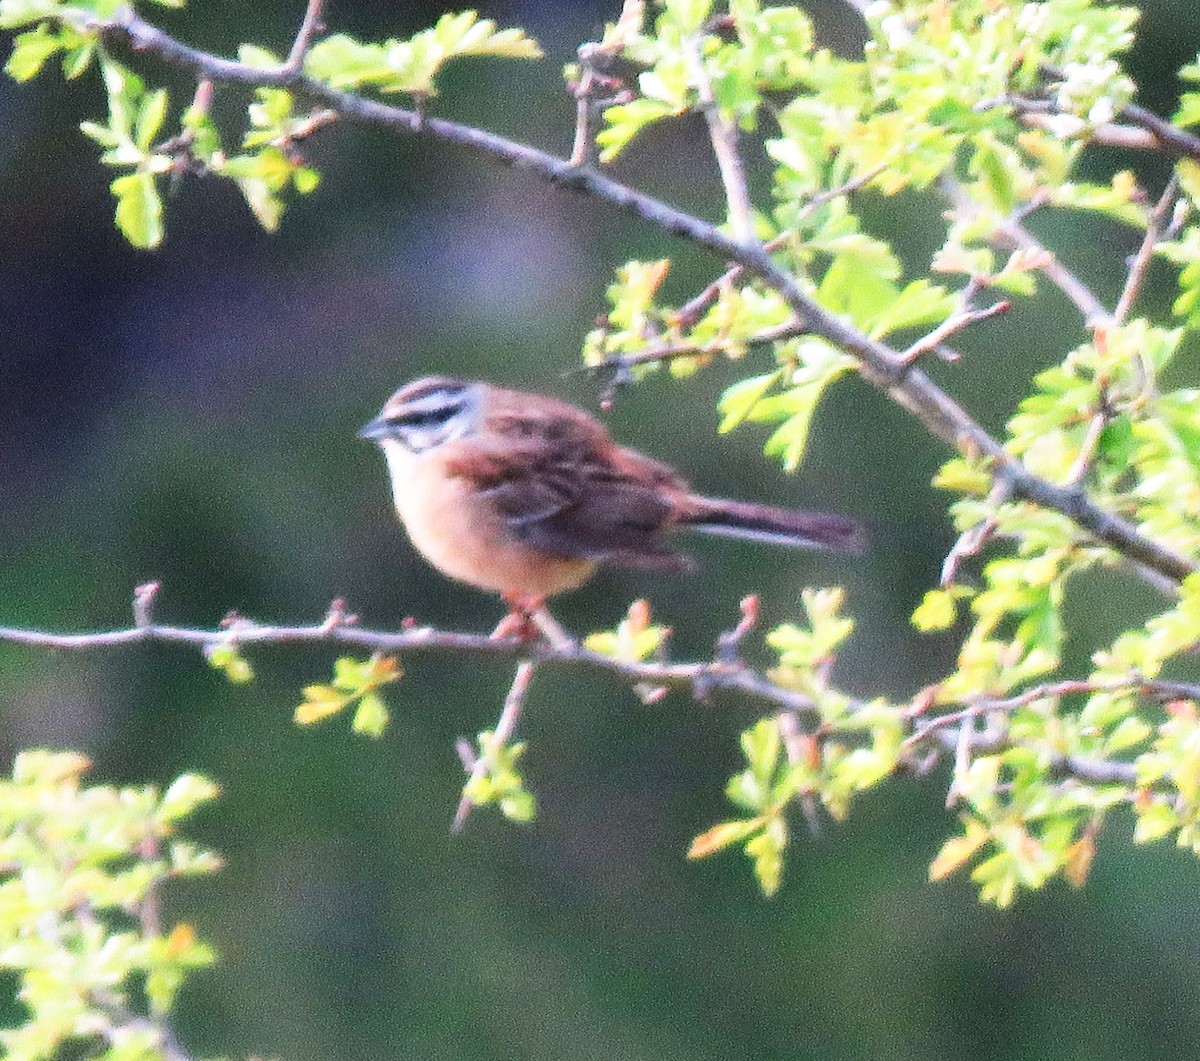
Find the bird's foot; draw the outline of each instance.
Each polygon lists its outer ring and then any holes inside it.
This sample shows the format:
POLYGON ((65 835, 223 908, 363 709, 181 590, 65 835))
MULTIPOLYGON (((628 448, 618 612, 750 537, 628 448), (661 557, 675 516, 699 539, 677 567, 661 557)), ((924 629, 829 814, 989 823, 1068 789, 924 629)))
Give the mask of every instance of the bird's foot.
POLYGON ((491 635, 492 639, 501 640, 513 639, 522 642, 529 642, 542 638, 556 651, 564 652, 578 650, 578 643, 548 611, 544 597, 516 593, 502 595, 510 610, 497 626, 491 635))

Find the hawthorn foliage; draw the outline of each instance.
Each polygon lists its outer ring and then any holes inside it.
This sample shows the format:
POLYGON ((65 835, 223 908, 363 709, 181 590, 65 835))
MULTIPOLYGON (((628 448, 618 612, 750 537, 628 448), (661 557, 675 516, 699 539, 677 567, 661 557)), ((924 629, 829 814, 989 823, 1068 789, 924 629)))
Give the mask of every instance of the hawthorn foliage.
MULTIPOLYGON (((969 871, 983 900, 1002 906, 1056 876, 1085 881, 1101 828, 1112 814, 1133 816, 1135 843, 1166 839, 1200 852, 1200 687, 1189 681, 1200 632, 1200 391, 1167 385, 1174 360, 1200 326, 1200 145, 1200 61, 1182 68, 1179 110, 1165 118, 1142 110, 1122 61, 1137 32, 1137 7, 1093 0, 846 0, 861 15, 864 45, 849 55, 823 46, 804 7, 748 0, 625 2, 600 40, 584 43, 564 74, 576 117, 575 155, 568 161, 437 118, 438 77, 449 62, 543 59, 526 33, 459 11, 408 38, 366 42, 321 25, 316 2, 288 57, 247 42, 232 59, 200 53, 154 27, 150 3, 136 10, 115 0, 0 0, 0 29, 12 33, 8 75, 96 79, 99 111, 83 128, 111 169, 116 223, 132 244, 152 249, 165 237, 165 184, 180 175, 235 182, 262 226, 274 230, 294 197, 319 194, 320 179, 297 146, 346 120, 459 143, 615 205, 719 254, 710 285, 679 305, 662 297, 670 259, 617 263, 600 325, 581 339, 583 362, 626 381, 659 371, 686 378, 718 359, 736 360, 745 373, 721 398, 722 433, 752 422, 771 426, 764 454, 793 470, 803 462, 815 409, 827 391, 855 373, 884 390, 949 447, 937 479, 960 537, 912 619, 918 629, 957 638, 956 665, 932 686, 867 700, 837 685, 833 664, 854 626, 840 589, 810 589, 797 619, 766 634, 777 657, 762 717, 741 736, 746 765, 727 786, 734 813, 695 839, 692 857, 740 847, 768 895, 778 887, 798 806, 846 816, 856 794, 945 758, 958 826, 931 863, 931 877, 969 871), (952 337, 1052 285, 1078 309, 1078 327, 1063 332, 1060 361, 1035 376, 1000 437, 993 437, 929 380, 923 360, 954 357, 952 337), (701 114, 728 209, 721 219, 692 218, 604 176, 607 162, 638 147, 647 128, 701 114), (1082 672, 1064 672, 1068 596, 1115 569, 1131 572, 1158 590, 1160 604, 1094 651, 1082 672), (1025 227, 1031 215, 1061 215, 1061 227, 1088 237, 1120 225, 1139 243, 1117 302, 1108 306, 1025 227), (941 245, 917 276, 863 217, 861 203, 902 193, 935 199, 945 220, 941 245), (1169 310, 1147 316, 1139 294, 1153 263, 1176 274, 1179 292, 1169 310), (211 101, 231 83, 253 91, 239 127, 215 121, 211 101), (170 65, 194 71, 199 89, 182 106, 154 81, 170 65), (1082 177, 1084 159, 1117 144, 1123 164, 1102 180, 1082 177), (769 191, 756 200, 743 173, 748 156, 769 160, 769 191)), ((394 658, 339 659, 332 683, 309 686, 296 721, 309 724, 354 707, 354 728, 377 735, 389 717, 380 689, 403 674, 394 658)), ((536 808, 520 777, 520 746, 491 731, 479 738, 467 796, 524 821, 536 808)), ((643 696, 657 695, 652 666, 666 654, 665 632, 639 603, 616 630, 591 635, 582 650, 625 664, 643 696)), ((253 677, 234 637, 214 633, 208 657, 238 681, 253 677)), ((16 855, 3 864, 0 909, 31 868, 16 855)), ((739 668, 736 647, 712 668, 739 668)), ((12 782, 39 776, 26 761, 12 782)), ((28 826, 9 814, 8 834, 28 826)))

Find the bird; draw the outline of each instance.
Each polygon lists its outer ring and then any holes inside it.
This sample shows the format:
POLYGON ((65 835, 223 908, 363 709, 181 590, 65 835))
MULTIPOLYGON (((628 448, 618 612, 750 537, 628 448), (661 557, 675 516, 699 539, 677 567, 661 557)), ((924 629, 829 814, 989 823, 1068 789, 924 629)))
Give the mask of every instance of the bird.
POLYGON ((414 547, 433 567, 454 580, 501 595, 514 614, 536 615, 548 598, 584 584, 602 564, 672 572, 690 571, 694 562, 671 546, 668 533, 686 529, 785 546, 859 553, 864 547, 861 525, 846 517, 701 496, 671 466, 615 442, 608 429, 587 411, 555 398, 447 376, 428 376, 400 387, 358 435, 379 445, 386 457, 394 506, 414 547))

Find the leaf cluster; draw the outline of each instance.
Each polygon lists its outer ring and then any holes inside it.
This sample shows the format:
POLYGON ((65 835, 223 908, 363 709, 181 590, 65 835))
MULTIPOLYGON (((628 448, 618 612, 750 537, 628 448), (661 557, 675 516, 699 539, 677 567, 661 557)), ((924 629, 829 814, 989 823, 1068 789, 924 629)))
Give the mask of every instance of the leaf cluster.
POLYGON ((20 1026, 0 1030, 4 1056, 12 1061, 49 1061, 70 1054, 106 1061, 151 1061, 165 1057, 169 1044, 165 1021, 187 976, 212 962, 214 954, 184 921, 167 930, 159 925, 158 891, 170 880, 214 872, 221 864, 215 855, 175 837, 178 824, 218 793, 215 785, 199 775, 182 775, 165 790, 82 785, 88 761, 79 754, 37 750, 18 754, 10 778, 0 780, 0 968, 14 972, 20 984, 17 996, 28 1016, 20 1026))

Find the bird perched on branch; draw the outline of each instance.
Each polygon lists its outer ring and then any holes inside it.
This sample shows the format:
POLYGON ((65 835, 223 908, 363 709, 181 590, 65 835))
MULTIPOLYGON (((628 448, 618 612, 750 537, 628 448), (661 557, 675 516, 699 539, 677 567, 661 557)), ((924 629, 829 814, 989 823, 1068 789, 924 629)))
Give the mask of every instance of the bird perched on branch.
POLYGON ((388 462, 395 508, 414 546, 439 572, 477 588, 500 593, 514 611, 532 615, 550 596, 581 585, 601 563, 679 572, 693 565, 666 540, 670 531, 686 529, 794 547, 860 552, 862 533, 857 523, 837 515, 811 513, 697 495, 671 467, 617 444, 603 425, 585 411, 554 398, 497 387, 487 383, 435 376, 419 379, 397 390, 359 436, 380 444, 388 462))

